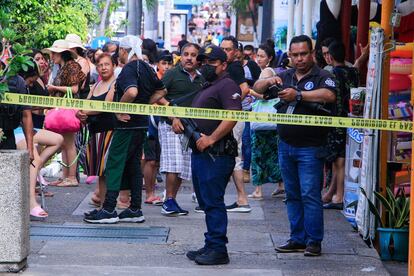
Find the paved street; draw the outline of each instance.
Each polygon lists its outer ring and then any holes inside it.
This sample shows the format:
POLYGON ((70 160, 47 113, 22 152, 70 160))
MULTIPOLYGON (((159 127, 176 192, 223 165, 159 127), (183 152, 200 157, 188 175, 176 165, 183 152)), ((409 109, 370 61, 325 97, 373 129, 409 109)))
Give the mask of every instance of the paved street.
MULTIPOLYGON (((274 199, 269 196, 273 188, 270 184, 264 187, 265 201, 251 201, 253 211, 249 214, 229 214, 229 242, 228 247, 231 261, 229 265, 210 267, 200 267, 185 257, 186 250, 199 248, 203 243, 204 215, 192 211, 196 205, 191 202, 191 183, 186 183, 182 186, 178 201, 182 207, 191 211, 188 217, 167 218, 160 214, 160 207, 152 206, 144 206, 143 211, 147 221, 143 224, 119 224, 115 227, 139 227, 160 226, 169 228, 169 235, 166 243, 132 243, 115 241, 83 241, 61 240, 48 241, 32 240, 29 260, 29 268, 22 274, 30 275, 166 275, 264 275, 389 275, 379 258, 375 250, 367 247, 338 211, 325 211, 325 239, 323 243, 323 256, 315 258, 305 257, 301 254, 275 254, 274 246, 286 240, 289 232, 285 208, 281 198, 274 199)), ((60 225, 87 225, 82 222, 82 213, 90 208, 88 202, 94 187, 83 184, 77 188, 49 188, 55 192, 55 197, 47 199, 49 214, 47 224, 60 225)), ((235 186, 230 182, 225 200, 231 204, 235 198, 235 186)), ((157 189, 160 194, 163 188, 159 183, 157 189)), ((248 192, 254 188, 248 184, 248 192)), ((34 225, 45 225, 37 221, 34 225)))

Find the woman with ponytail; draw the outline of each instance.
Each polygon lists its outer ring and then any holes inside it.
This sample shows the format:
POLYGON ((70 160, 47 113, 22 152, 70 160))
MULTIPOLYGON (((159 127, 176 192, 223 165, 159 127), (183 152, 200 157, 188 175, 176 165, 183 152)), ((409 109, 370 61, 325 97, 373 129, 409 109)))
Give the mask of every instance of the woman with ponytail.
MULTIPOLYGON (((277 148, 278 142, 278 136, 276 128, 276 125, 256 125, 253 123, 251 127, 252 129, 251 135, 252 149, 251 172, 252 170, 252 183, 256 188, 254 192, 248 198, 259 199, 263 199, 262 189, 262 185, 266 183, 278 183, 279 187, 272 193, 272 196, 285 193, 278 163, 278 152, 277 148)), ((274 70, 275 50, 274 40, 268 39, 266 43, 259 46, 256 59, 258 64, 262 71, 259 78, 262 79, 272 77, 276 75, 274 70)), ((264 101, 261 95, 255 94, 258 98, 257 101, 264 101)), ((255 111, 255 107, 253 107, 253 111, 255 111)))

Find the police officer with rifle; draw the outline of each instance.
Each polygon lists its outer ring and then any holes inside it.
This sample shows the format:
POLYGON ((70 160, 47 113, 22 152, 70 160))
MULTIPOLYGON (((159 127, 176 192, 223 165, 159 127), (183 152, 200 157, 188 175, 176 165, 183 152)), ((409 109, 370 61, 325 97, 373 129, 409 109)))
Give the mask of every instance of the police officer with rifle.
MULTIPOLYGON (((205 235, 205 245, 197 251, 190 251, 186 254, 188 258, 201 265, 212 265, 225 264, 229 262, 226 245, 228 241, 227 236, 227 214, 224 202, 224 195, 226 187, 235 166, 235 156, 237 156, 237 143, 232 135, 232 130, 237 122, 231 121, 226 121, 199 119, 190 120, 186 119, 184 123, 175 124, 174 131, 178 133, 184 133, 190 139, 189 145, 193 147, 191 156, 193 180, 194 187, 200 207, 204 211, 207 228, 205 235), (193 133, 189 128, 197 133, 193 133)), ((197 94, 192 103, 192 107, 231 110, 241 110, 240 88, 229 76, 226 72, 227 62, 227 57, 225 52, 217 46, 209 45, 199 54, 198 60, 205 62, 200 71, 209 84, 197 94)))

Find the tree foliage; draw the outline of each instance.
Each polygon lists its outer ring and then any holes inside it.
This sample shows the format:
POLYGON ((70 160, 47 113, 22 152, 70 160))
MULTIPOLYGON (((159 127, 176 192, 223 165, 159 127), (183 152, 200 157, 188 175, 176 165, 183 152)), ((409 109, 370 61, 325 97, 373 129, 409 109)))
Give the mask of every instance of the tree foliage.
POLYGON ((17 1, 13 0, 0 0, 0 9, 6 13, 11 27, 17 34, 22 34, 16 40, 27 47, 42 48, 50 46, 54 40, 63 38, 69 33, 76 33, 85 41, 88 31, 88 27, 97 20, 97 11, 90 0, 21 0, 17 1))

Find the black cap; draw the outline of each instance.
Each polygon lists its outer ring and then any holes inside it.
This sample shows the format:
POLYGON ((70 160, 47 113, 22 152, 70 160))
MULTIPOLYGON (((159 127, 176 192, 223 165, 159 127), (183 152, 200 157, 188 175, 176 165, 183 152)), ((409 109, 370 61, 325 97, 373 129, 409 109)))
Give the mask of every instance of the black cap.
POLYGON ((171 53, 167 50, 166 50, 159 53, 158 58, 158 62, 162 60, 169 62, 172 62, 173 58, 171 53))
POLYGON ((225 52, 219 47, 215 45, 210 45, 203 48, 201 49, 197 58, 198 61, 201 61, 205 59, 214 60, 221 60, 222 62, 227 61, 227 56, 225 52))

